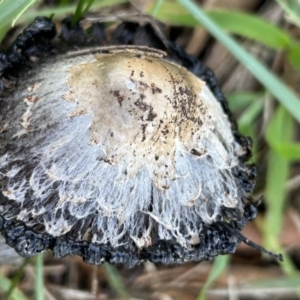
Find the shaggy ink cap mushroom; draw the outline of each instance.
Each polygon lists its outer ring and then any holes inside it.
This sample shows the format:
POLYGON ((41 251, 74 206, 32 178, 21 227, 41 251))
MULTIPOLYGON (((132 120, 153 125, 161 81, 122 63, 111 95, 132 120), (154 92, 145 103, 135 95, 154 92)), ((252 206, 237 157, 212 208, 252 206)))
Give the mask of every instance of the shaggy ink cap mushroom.
MULTIPOLYGON (((0 136, 0 228, 8 244, 24 257, 33 256, 51 248, 57 258, 69 255, 80 255, 88 263, 99 264, 103 262, 118 263, 131 267, 147 260, 157 263, 170 264, 206 260, 220 254, 234 253, 238 244, 242 242, 280 259, 282 255, 275 255, 246 239, 240 232, 246 223, 256 217, 255 201, 249 196, 254 184, 255 168, 245 163, 251 156, 251 141, 240 135, 222 94, 211 71, 176 45, 168 42, 167 50, 150 26, 124 22, 116 29, 110 46, 76 50, 72 53, 60 51, 59 45, 53 45, 56 55, 50 49, 54 26, 47 18, 39 18, 24 31, 8 51, 2 53, 0 136), (44 26, 50 33, 45 47, 44 26), (30 62, 32 56, 41 57, 38 62, 30 62), (17 80, 9 75, 17 68, 17 80), (19 50, 20 40, 24 46, 19 50)), ((68 26, 62 31, 68 37, 68 26)))

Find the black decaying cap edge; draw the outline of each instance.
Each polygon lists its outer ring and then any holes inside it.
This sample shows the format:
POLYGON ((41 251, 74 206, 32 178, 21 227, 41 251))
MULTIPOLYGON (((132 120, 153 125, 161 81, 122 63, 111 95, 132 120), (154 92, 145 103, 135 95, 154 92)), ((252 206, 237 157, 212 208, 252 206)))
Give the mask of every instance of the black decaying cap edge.
POLYGON ((154 263, 167 265, 176 264, 181 264, 187 261, 193 261, 197 262, 210 260, 218 254, 231 254, 235 252, 237 246, 242 242, 283 262, 283 256, 280 254, 274 254, 244 237, 232 224, 224 222, 218 222, 212 225, 205 227, 203 231, 199 234, 200 244, 195 246, 194 250, 188 251, 175 241, 169 240, 168 241, 162 240, 147 248, 143 248, 138 252, 136 248, 130 249, 125 246, 114 248, 107 244, 95 244, 87 241, 81 242, 72 241, 67 235, 59 237, 54 237, 46 233, 36 233, 32 228, 28 227, 22 222, 10 222, 0 215, 0 230, 9 245, 15 249, 22 257, 29 257, 37 255, 47 250, 52 250, 56 258, 62 258, 68 255, 80 255, 86 263, 94 264, 98 265, 102 263, 107 262, 114 264, 123 264, 128 268, 134 267, 147 260, 154 263))

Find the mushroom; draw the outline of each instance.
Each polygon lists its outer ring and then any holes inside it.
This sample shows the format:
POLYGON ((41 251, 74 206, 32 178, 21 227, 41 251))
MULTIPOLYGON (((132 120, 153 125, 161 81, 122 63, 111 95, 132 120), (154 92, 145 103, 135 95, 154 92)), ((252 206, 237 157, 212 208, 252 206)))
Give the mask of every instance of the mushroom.
POLYGON ((222 93, 216 84, 213 74, 198 61, 170 42, 161 41, 149 25, 142 26, 134 23, 122 23, 115 31, 112 46, 92 47, 71 52, 61 51, 51 41, 54 36, 54 25, 47 18, 38 18, 17 39, 10 49, 2 53, 0 136, 0 229, 8 244, 24 257, 33 256, 50 248, 58 259, 67 255, 80 255, 87 263, 98 264, 104 262, 119 263, 132 267, 146 260, 164 264, 178 264, 183 262, 208 260, 219 254, 233 253, 240 241, 282 260, 281 255, 275 255, 245 238, 240 232, 246 223, 256 217, 256 204, 249 194, 254 186, 255 168, 246 164, 251 155, 251 141, 239 134, 222 93), (139 46, 137 35, 144 29, 146 44, 139 46), (130 30, 132 34, 130 40, 124 41, 130 30), (43 57, 31 63, 32 56, 43 57), (10 78, 13 72, 17 80, 10 78), (15 61, 10 58, 19 55, 15 61), (52 46, 57 49, 55 55, 52 46))

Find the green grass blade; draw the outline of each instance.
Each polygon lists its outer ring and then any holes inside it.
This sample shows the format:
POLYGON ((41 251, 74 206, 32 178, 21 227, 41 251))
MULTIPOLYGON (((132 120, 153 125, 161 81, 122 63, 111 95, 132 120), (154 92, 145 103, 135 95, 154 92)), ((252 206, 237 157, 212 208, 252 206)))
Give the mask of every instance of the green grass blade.
MULTIPOLYGON (((5 293, 7 293, 9 290, 12 283, 11 282, 8 278, 4 276, 0 273, 0 289, 5 293)), ((17 288, 15 288, 12 293, 11 295, 11 299, 14 300, 28 300, 28 298, 17 288)))
MULTIPOLYGON (((291 43, 291 37, 284 31, 272 24, 259 17, 244 12, 224 10, 213 10, 207 12, 207 15, 219 26, 226 31, 246 37, 262 43, 267 46, 276 49, 288 48, 291 43)), ((202 26, 195 17, 191 17, 188 11, 183 8, 179 3, 164 2, 155 16, 161 20, 172 24, 195 27, 196 26, 202 26)))
POLYGON ((93 4, 94 4, 95 0, 79 0, 79 2, 76 9, 74 16, 72 20, 72 26, 73 26, 77 23, 78 23, 81 18, 86 14, 93 4))
POLYGON ((300 99, 277 77, 273 74, 262 64, 237 43, 233 38, 224 33, 222 29, 206 15, 202 9, 190 0, 178 0, 190 13, 193 16, 201 23, 205 26, 205 28, 229 50, 270 92, 291 114, 300 124, 300 99))
POLYGON ((5 35, 8 30, 9 30, 10 26, 11 25, 4 25, 0 30, 0 42, 1 42, 5 35))
POLYGON ((23 263, 22 264, 13 278, 10 285, 9 289, 6 294, 6 299, 8 300, 12 299, 12 297, 13 293, 19 282, 23 274, 25 268, 29 261, 29 259, 24 259, 23 263))
POLYGON ((290 162, 293 162, 300 161, 300 144, 298 143, 299 144, 293 143, 295 144, 289 143, 277 143, 272 145, 273 149, 281 156, 286 159, 290 162))
POLYGON ((228 101, 230 109, 234 112, 236 112, 241 109, 244 109, 254 101, 262 101, 263 98, 265 94, 264 92, 246 92, 242 91, 244 92, 236 92, 227 94, 226 97, 228 101))
POLYGON ((154 4, 152 9, 151 10, 150 14, 155 17, 156 17, 157 13, 161 10, 161 7, 164 1, 162 0, 156 0, 154 4))
POLYGON ((130 298, 128 293, 124 285, 121 277, 118 271, 114 266, 107 263, 106 263, 102 265, 104 266, 103 267, 107 276, 108 276, 109 282, 109 283, 118 296, 122 297, 120 298, 123 299, 128 299, 130 298))
POLYGON ((86 6, 83 11, 83 15, 87 13, 92 6, 94 4, 95 0, 89 0, 87 4, 86 5, 86 6))
MULTIPOLYGON (((275 237, 277 238, 281 230, 282 226, 282 217, 284 212, 285 196, 285 183, 288 178, 289 168, 289 164, 287 160, 283 158, 272 149, 269 151, 268 158, 267 180, 266 191, 266 201, 268 206, 268 210, 266 218, 265 229, 265 234, 266 240, 270 239, 271 240, 275 237)), ((272 246, 271 243, 270 245, 266 245, 266 247, 272 246)))
POLYGON ((288 51, 286 52, 287 58, 291 65, 300 72, 300 55, 299 44, 297 43, 292 42, 289 47, 288 51))
POLYGON ((43 255, 39 255, 35 258, 36 265, 36 269, 35 288, 35 292, 36 300, 43 300, 44 298, 44 289, 43 270, 43 255))
POLYGON ((240 35, 244 37, 249 38, 262 43, 267 46, 276 49, 280 49, 288 47, 291 41, 290 36, 284 31, 274 25, 259 17, 254 15, 237 11, 230 11, 222 10, 220 11, 211 11, 209 15, 219 26, 232 33, 240 35))
POLYGON ((249 128, 251 128, 253 127, 253 123, 258 116, 262 111, 263 107, 263 101, 258 101, 260 100, 255 99, 247 108, 240 117, 238 121, 239 127, 239 129, 243 135, 249 135, 249 128))
POLYGON ((79 2, 76 8, 76 12, 75 10, 74 16, 72 20, 72 26, 73 28, 75 24, 79 21, 82 16, 82 15, 84 8, 85 0, 79 0, 79 2))
POLYGON ((299 26, 300 26, 300 5, 299 0, 276 0, 276 1, 281 7, 285 12, 290 20, 299 26))
POLYGON ((275 113, 268 127, 266 134, 267 141, 269 142, 270 146, 278 141, 283 142, 288 142, 292 139, 293 133, 293 122, 289 115, 283 107, 279 107, 275 113))
MULTIPOLYGON (((264 244, 266 248, 278 253, 283 253, 284 261, 280 263, 280 267, 286 275, 292 278, 297 275, 297 270, 294 264, 279 243, 278 236, 281 230, 285 203, 285 191, 284 187, 288 178, 289 168, 289 164, 287 160, 283 158, 272 149, 270 149, 268 156, 267 181, 266 190, 266 200, 268 208, 262 228, 264 241, 264 244)), ((298 295, 299 297, 299 290, 298 295)))
MULTIPOLYGON (((65 17, 69 14, 73 14, 77 7, 77 5, 69 5, 67 6, 61 6, 49 8, 41 9, 38 11, 29 11, 25 14, 20 17, 19 22, 26 23, 33 21, 37 16, 44 16, 48 17, 53 14, 54 14, 54 20, 60 19, 65 17)), ((119 4, 125 3, 128 1, 124 0, 95 0, 94 5, 93 3, 92 9, 98 9, 102 8, 119 4)))
POLYGON ((270 123, 267 130, 266 135, 266 139, 268 143, 272 148, 275 151, 283 158, 289 161, 300 161, 300 143, 292 143, 293 131, 293 124, 292 120, 285 110, 281 106, 277 111, 270 123))
POLYGON ((202 288, 201 292, 197 298, 197 300, 204 300, 207 292, 212 285, 222 274, 226 269, 229 263, 229 260, 230 256, 228 255, 221 255, 217 257, 216 257, 213 263, 213 265, 210 273, 206 282, 202 288))
POLYGON ((0 42, 3 37, 10 26, 13 26, 20 16, 32 5, 38 1, 36 0, 3 0, 1 1, 0 2, 0 21, 1 19, 0 26, 0 42))
MULTIPOLYGON (((285 190, 285 185, 289 175, 289 169, 290 165, 288 160, 274 150, 272 144, 275 140, 279 143, 290 143, 292 140, 294 132, 294 122, 290 114, 281 105, 274 115, 268 127, 266 134, 267 140, 270 146, 268 157, 266 193, 266 202, 268 207, 263 227, 265 247, 274 251, 284 253, 284 249, 280 247, 278 239, 279 233, 281 232, 284 212, 286 191, 285 190)), ((288 276, 292 277, 296 275, 296 268, 293 263, 289 258, 288 255, 284 255, 284 262, 279 265, 288 276)))
POLYGON ((268 226, 267 231, 276 236, 280 233, 282 226, 282 220, 281 222, 284 207, 285 189, 285 183, 288 178, 289 162, 272 149, 272 144, 291 142, 293 135, 293 121, 289 113, 281 106, 280 106, 274 115, 267 129, 266 138, 271 148, 269 156, 267 175, 266 198, 268 206, 268 226))

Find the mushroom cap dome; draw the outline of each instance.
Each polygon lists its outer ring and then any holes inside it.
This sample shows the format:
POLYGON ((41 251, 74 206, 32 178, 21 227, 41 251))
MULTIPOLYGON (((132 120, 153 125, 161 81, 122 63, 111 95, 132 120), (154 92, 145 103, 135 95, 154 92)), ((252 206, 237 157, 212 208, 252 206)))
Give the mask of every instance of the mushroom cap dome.
POLYGON ((56 257, 74 254, 82 255, 85 261, 98 264, 105 261, 133 266, 146 259, 167 264, 208 259, 218 254, 232 253, 243 238, 238 232, 250 218, 248 212, 254 209, 247 192, 251 191, 254 175, 245 164, 249 143, 245 146, 237 136, 228 113, 203 80, 158 51, 128 47, 113 50, 103 46, 93 53, 63 54, 51 56, 21 74, 14 91, 1 97, 0 104, 0 176, 2 191, 0 198, 0 228, 7 240, 21 255, 31 256, 51 248, 56 257))

